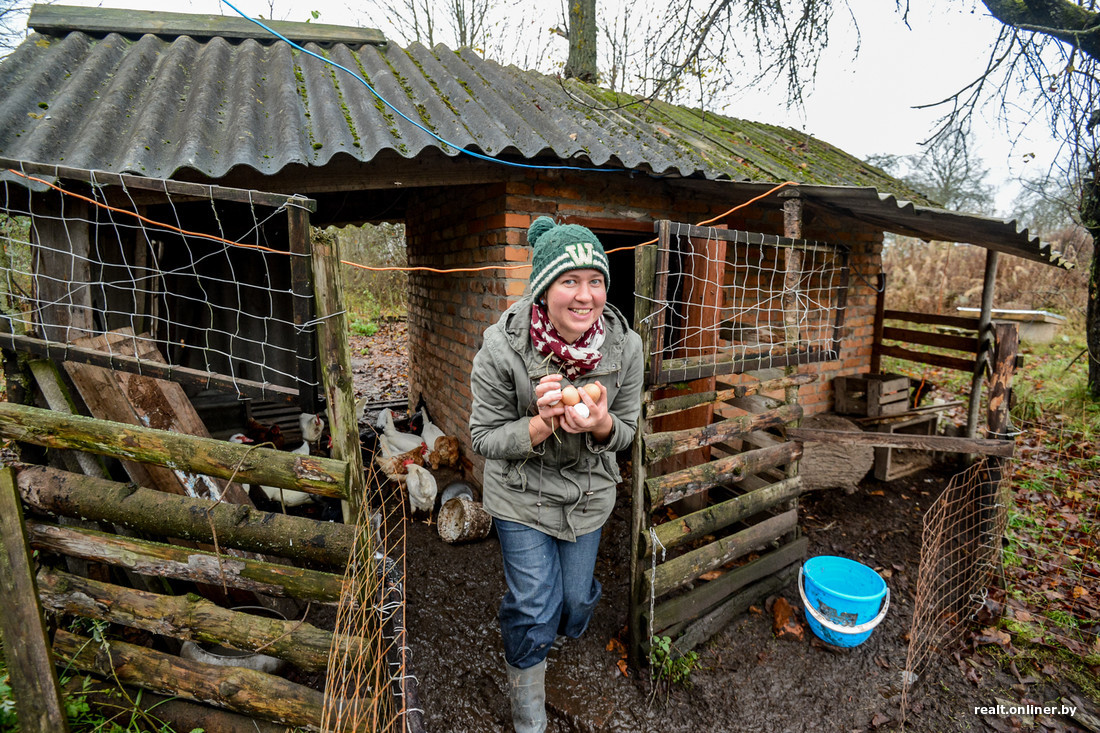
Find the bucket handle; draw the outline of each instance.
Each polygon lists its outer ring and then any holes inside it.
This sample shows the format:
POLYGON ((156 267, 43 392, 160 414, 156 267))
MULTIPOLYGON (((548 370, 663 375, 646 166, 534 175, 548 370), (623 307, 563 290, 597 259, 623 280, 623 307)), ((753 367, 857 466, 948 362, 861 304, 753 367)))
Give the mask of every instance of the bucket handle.
POLYGON ((798 588, 805 610, 822 626, 834 632, 844 634, 860 634, 874 629, 884 619, 889 607, 890 595, 889 586, 886 587, 886 592, 880 612, 875 618, 865 623, 854 626, 842 626, 833 622, 822 614, 817 609, 813 608, 806 596, 804 588, 804 582, 803 567, 799 567, 798 588))

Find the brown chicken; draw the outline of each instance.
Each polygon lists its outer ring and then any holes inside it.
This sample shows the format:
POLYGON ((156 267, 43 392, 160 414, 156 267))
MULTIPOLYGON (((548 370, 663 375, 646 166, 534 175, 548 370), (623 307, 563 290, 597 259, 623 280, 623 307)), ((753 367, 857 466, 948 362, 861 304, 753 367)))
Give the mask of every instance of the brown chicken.
POLYGON ((388 478, 404 486, 404 484, 410 463, 423 467, 425 463, 425 454, 422 446, 404 453, 388 457, 376 454, 375 461, 388 478))
POLYGON ((458 439, 452 436, 444 435, 435 439, 434 448, 428 455, 428 460, 433 470, 437 470, 441 467, 458 468, 460 459, 460 445, 458 439))

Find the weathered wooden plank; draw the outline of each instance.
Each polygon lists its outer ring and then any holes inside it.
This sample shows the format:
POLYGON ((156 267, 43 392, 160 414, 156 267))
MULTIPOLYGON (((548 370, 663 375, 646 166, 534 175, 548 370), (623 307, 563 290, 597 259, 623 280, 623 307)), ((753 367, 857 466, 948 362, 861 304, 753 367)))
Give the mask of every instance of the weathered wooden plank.
POLYGON ((967 372, 974 372, 974 361, 970 360, 933 353, 920 352, 883 344, 878 351, 884 356, 890 356, 905 360, 967 372))
POLYGON ((655 606, 653 618, 653 629, 657 632, 677 623, 697 618, 744 587, 772 575, 793 564, 801 561, 805 556, 809 539, 801 537, 744 565, 727 572, 715 579, 698 585, 689 592, 677 596, 655 606))
POLYGON ((354 516, 365 500, 364 468, 357 420, 355 416, 355 399, 346 314, 341 275, 338 242, 333 236, 314 229, 311 239, 318 344, 317 353, 325 356, 321 371, 328 413, 332 456, 343 462, 348 472, 343 488, 345 523, 353 523, 354 516))
POLYGON ((882 338, 910 343, 949 349, 971 353, 977 353, 979 346, 979 341, 977 337, 969 337, 892 327, 882 327, 882 338))
POLYGON ((335 654, 345 654, 349 644, 362 645, 362 640, 350 640, 344 635, 338 636, 303 620, 288 620, 259 616, 223 608, 195 594, 164 595, 93 580, 44 567, 37 576, 40 597, 44 606, 58 613, 73 614, 126 626, 197 643, 219 644, 245 652, 257 652, 288 661, 306 670, 322 671, 327 668, 330 648, 335 644, 335 654))
POLYGON ((657 433, 646 437, 646 460, 650 463, 690 450, 727 441, 747 432, 779 427, 801 418, 803 409, 796 405, 784 405, 782 407, 759 414, 749 414, 698 427, 662 433, 657 433))
POLYGON ((689 409, 707 402, 722 402, 755 394, 783 390, 789 387, 809 384, 819 379, 817 374, 798 374, 768 380, 738 385, 730 388, 708 392, 672 397, 653 401, 646 406, 646 417, 649 419, 689 409))
POLYGON ((0 635, 9 642, 4 645, 4 654, 21 730, 27 733, 51 733, 68 731, 66 712, 61 699, 56 672, 36 587, 30 549, 24 531, 22 507, 11 467, 2 467, 0 471, 0 540, 3 546, 0 558, 0 635))
MULTIPOLYGON (((154 192, 162 195, 169 194, 174 201, 176 196, 200 200, 215 199, 263 205, 278 208, 291 201, 312 211, 316 211, 316 201, 296 195, 275 194, 262 191, 226 187, 122 174, 23 161, 0 157, 0 167, 45 179, 62 178, 91 183, 96 185, 115 186, 154 192)), ((40 5, 32 9, 32 17, 37 13, 54 11, 64 7, 40 5)), ((104 9, 91 9, 73 8, 84 13, 90 11, 97 14, 104 9)), ((129 15, 132 11, 122 11, 129 15)), ((159 16, 163 15, 158 12, 153 14, 159 16)), ((189 14, 189 18, 198 17, 189 14)))
POLYGON ((109 354, 90 349, 55 343, 27 336, 0 333, 0 345, 15 351, 23 351, 59 362, 68 361, 83 363, 192 385, 212 388, 234 394, 240 393, 258 400, 296 404, 298 400, 298 390, 277 385, 215 374, 185 367, 147 362, 136 358, 109 354))
POLYGON ((749 586, 727 600, 720 606, 697 621, 685 627, 678 635, 676 641, 677 648, 684 652, 689 651, 712 637, 751 606, 759 603, 769 596, 775 594, 789 583, 795 571, 793 565, 766 579, 749 586))
MULTIPOLYGON (((98 419, 153 428, 181 434, 207 438, 211 436, 179 383, 90 365, 66 362, 65 367, 93 416, 98 419)), ((223 500, 231 503, 253 505, 246 490, 237 483, 189 473, 181 469, 150 465, 135 467, 132 462, 124 462, 133 481, 168 492, 223 500)), ((156 363, 167 363, 156 344, 146 336, 139 336, 127 328, 100 335, 91 336, 75 340, 74 345, 108 353, 117 353, 156 363)))
POLYGON ((8 403, 0 403, 0 436, 54 448, 83 450, 102 455, 172 467, 209 476, 303 491, 329 497, 341 498, 346 494, 350 480, 348 464, 338 460, 321 458, 197 437, 144 427, 127 425, 8 403))
POLYGON ((695 580, 704 573, 719 567, 777 539, 797 525, 797 509, 792 509, 728 536, 657 565, 654 569, 646 569, 647 594, 651 587, 658 597, 695 580))
POLYGON ((647 288, 651 296, 652 300, 644 305, 643 313, 650 314, 651 348, 647 353, 650 361, 649 384, 653 385, 663 383, 658 379, 665 356, 666 332, 666 308, 660 307, 651 313, 655 304, 669 301, 668 294, 672 242, 671 229, 671 221, 662 220, 656 223, 658 242, 653 285, 647 288))
POLYGON ((93 329, 93 311, 91 284, 97 280, 91 274, 91 244, 88 205, 85 201, 64 199, 51 195, 40 200, 33 210, 30 231, 34 261, 32 265, 34 295, 36 299, 35 330, 46 340, 61 343, 86 335, 93 329))
MULTIPOLYGON (((75 30, 92 33, 157 34, 174 37, 187 35, 196 38, 220 37, 240 39, 249 38, 267 41, 275 40, 271 34, 248 19, 235 16, 201 15, 169 12, 66 6, 36 5, 32 9, 27 25, 41 33, 63 34, 75 30)), ((336 44, 360 45, 364 44, 381 45, 387 43, 384 34, 380 30, 328 24, 265 20, 264 24, 288 38, 299 43, 336 44)))
POLYGON ((126 537, 90 529, 60 526, 37 522, 27 522, 28 537, 32 548, 118 566, 137 573, 213 585, 222 585, 274 596, 287 596, 326 603, 339 603, 344 578, 335 574, 247 558, 218 555, 210 552, 126 537))
POLYGON ((886 309, 883 314, 885 320, 897 320, 926 325, 936 325, 952 327, 975 331, 979 330, 979 319, 961 316, 952 316, 924 313, 910 312, 886 309))
POLYGON ((322 692, 262 672, 236 667, 222 667, 196 662, 116 640, 103 644, 59 629, 54 638, 54 653, 68 666, 79 671, 94 673, 130 685, 181 698, 194 700, 292 726, 300 726, 312 731, 319 731, 324 696, 322 692))
POLYGON ((651 506, 655 508, 681 499, 698 491, 722 484, 735 482, 744 476, 758 473, 767 468, 785 464, 800 457, 802 453, 801 443, 790 442, 746 452, 720 459, 698 466, 692 467, 663 476, 646 479, 651 506))
POLYGON ((1014 451, 1014 441, 989 439, 975 439, 956 437, 921 435, 897 433, 859 432, 838 431, 815 429, 792 428, 787 431, 789 439, 805 442, 812 441, 847 444, 856 444, 887 448, 906 448, 920 450, 977 454, 1011 457, 1014 451))
POLYGON ((727 349, 719 350, 716 355, 705 358, 697 357, 664 360, 653 384, 664 384, 713 376, 742 373, 766 368, 796 366, 835 359, 836 355, 831 350, 814 348, 802 351, 771 355, 762 352, 751 355, 741 355, 734 359, 734 351, 727 349))
MULTIPOLYGON (((644 457, 644 436, 651 428, 651 420, 646 416, 639 421, 632 447, 632 476, 630 574, 631 582, 629 626, 630 642, 628 652, 632 665, 640 665, 642 660, 642 645, 645 639, 645 625, 642 614, 647 605, 643 590, 642 565, 640 561, 640 537, 648 521, 647 499, 645 488, 646 471, 644 457)), ((652 360, 654 329, 642 319, 649 313, 654 301, 653 296, 658 249, 656 245, 646 245, 636 248, 634 265, 635 275, 634 328, 641 338, 643 359, 652 360)), ((650 375, 648 364, 645 373, 650 375)))
POLYGON ((1008 437, 1006 430, 1008 423, 1009 401, 1014 374, 1016 357, 1019 341, 1018 331, 1015 324, 997 324, 995 328, 995 344, 992 356, 987 413, 987 425, 990 436, 1001 438, 1008 437))
MULTIPOLYGON (((748 492, 698 511, 655 526, 653 531, 660 546, 670 549, 704 536, 780 503, 799 496, 802 492, 801 479, 796 476, 748 492)), ((655 548, 651 533, 643 533, 643 557, 649 557, 655 548)))
POLYGON ((354 528, 348 525, 324 522, 282 514, 261 512, 248 507, 166 494, 154 490, 71 473, 43 466, 19 465, 15 478, 24 501, 39 510, 53 514, 108 522, 150 535, 181 538, 208 543, 218 542, 220 548, 230 547, 341 567, 346 564, 353 544, 354 528))

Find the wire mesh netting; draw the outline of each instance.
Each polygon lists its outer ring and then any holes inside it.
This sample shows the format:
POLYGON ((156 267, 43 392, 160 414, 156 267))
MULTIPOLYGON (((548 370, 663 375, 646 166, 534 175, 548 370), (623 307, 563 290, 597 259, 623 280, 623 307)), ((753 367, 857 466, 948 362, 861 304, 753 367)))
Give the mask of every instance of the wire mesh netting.
POLYGON ((385 496, 386 479, 372 462, 367 464, 368 509, 360 512, 356 528, 356 537, 345 574, 344 587, 335 622, 337 641, 330 655, 321 730, 332 731, 422 731, 422 712, 416 698, 405 625, 405 564, 404 502, 385 496))
POLYGON ((902 710, 905 711, 907 687, 915 679, 931 655, 958 642, 968 627, 968 623, 983 604, 990 584, 1001 572, 1002 542, 1008 514, 1009 496, 1006 464, 1001 459, 984 459, 954 477, 924 515, 921 543, 921 554, 903 688, 902 710))
MULTIPOLYGON (((127 177, 86 172, 86 180, 45 174, 36 166, 13 165, 0 177, 0 241, 9 303, 7 316, 13 332, 32 335, 54 345, 87 345, 88 338, 114 331, 131 336, 121 356, 134 356, 154 350, 168 363, 228 377, 231 383, 244 380, 290 386, 318 387, 310 355, 299 349, 299 342, 312 337, 312 325, 301 316, 312 301, 312 292, 293 286, 291 259, 309 260, 309 250, 290 252, 287 210, 297 205, 294 199, 241 191, 237 201, 224 198, 223 190, 197 185, 185 195, 167 181, 159 191, 131 186, 127 177)), ((95 347, 112 351, 111 345, 100 339, 95 347)))
POLYGON ((833 244, 673 223, 658 245, 657 288, 650 312, 643 320, 657 328, 651 355, 663 358, 662 368, 675 379, 679 368, 685 375, 704 362, 713 363, 726 373, 813 362, 837 358, 839 330, 843 323, 849 275, 847 248, 833 244))

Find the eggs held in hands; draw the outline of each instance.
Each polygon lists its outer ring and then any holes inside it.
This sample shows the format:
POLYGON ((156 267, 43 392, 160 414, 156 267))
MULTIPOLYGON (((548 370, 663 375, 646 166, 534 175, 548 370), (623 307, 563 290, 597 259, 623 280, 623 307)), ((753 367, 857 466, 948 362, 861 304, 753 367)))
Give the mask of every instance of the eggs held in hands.
MULTIPOLYGON (((572 407, 579 417, 583 418, 587 418, 590 413, 589 408, 582 401, 579 390, 570 384, 562 389, 561 401, 568 406, 572 407)), ((591 383, 582 387, 593 401, 598 401, 601 396, 601 391, 599 385, 595 383, 591 383)))

